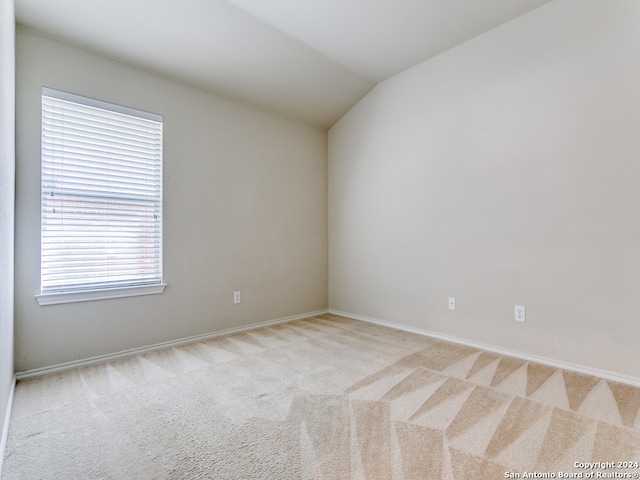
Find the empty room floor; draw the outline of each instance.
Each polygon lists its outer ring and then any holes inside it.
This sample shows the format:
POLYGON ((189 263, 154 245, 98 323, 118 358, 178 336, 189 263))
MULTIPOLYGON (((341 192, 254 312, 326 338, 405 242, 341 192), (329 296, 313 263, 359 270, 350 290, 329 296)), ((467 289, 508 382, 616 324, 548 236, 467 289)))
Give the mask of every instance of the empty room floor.
POLYGON ((604 479, 615 471, 638 476, 640 457, 640 388, 363 322, 327 314, 133 356, 17 382, 2 480, 43 479, 466 479, 528 478, 523 473, 572 473, 604 479))

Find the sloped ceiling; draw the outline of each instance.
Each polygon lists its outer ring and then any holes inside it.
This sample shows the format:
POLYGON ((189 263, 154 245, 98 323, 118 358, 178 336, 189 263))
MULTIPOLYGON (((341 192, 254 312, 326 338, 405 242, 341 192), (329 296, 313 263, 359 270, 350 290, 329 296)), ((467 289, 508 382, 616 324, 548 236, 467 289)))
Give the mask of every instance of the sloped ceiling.
POLYGON ((551 0, 201 0, 15 0, 18 23, 69 43, 187 82, 191 84, 321 128, 329 128, 379 82, 546 3, 551 0))

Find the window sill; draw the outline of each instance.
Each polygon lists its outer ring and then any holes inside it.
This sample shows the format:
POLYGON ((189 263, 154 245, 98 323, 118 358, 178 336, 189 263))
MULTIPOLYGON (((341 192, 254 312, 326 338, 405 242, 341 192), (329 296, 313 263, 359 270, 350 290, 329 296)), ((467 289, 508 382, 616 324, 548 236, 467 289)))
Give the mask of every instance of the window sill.
POLYGON ((129 287, 98 290, 93 290, 78 292, 68 292, 40 294, 35 296, 40 306, 67 303, 81 302, 108 299, 137 296, 163 293, 167 284, 163 283, 159 284, 129 287))

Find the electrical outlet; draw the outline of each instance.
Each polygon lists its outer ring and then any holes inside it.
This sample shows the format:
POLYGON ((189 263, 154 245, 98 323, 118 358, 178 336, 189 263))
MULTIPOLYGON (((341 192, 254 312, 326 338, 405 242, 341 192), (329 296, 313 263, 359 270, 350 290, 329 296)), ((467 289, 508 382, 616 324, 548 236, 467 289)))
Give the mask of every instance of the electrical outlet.
POLYGON ((241 302, 241 291, 235 291, 234 294, 234 304, 240 304, 241 302))
POLYGON ((525 306, 521 306, 517 305, 515 307, 514 313, 515 311, 514 318, 515 320, 521 322, 525 322, 525 306))
POLYGON ((451 310, 455 310, 456 308, 456 302, 454 297, 449 297, 448 302, 448 308, 451 310))

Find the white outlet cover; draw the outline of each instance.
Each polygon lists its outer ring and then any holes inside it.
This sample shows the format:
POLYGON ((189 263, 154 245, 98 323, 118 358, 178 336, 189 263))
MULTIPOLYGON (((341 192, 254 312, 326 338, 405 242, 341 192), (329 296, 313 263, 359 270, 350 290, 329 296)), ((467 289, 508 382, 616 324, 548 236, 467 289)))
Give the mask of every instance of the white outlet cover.
POLYGON ((448 308, 451 310, 455 310, 456 308, 456 302, 454 297, 449 297, 448 302, 448 308))
POLYGON ((235 291, 234 294, 234 304, 240 304, 241 302, 241 292, 239 291, 235 291))
POLYGON ((521 322, 525 322, 525 317, 526 319, 525 312, 525 306, 516 305, 514 309, 514 319, 517 321, 521 322))

